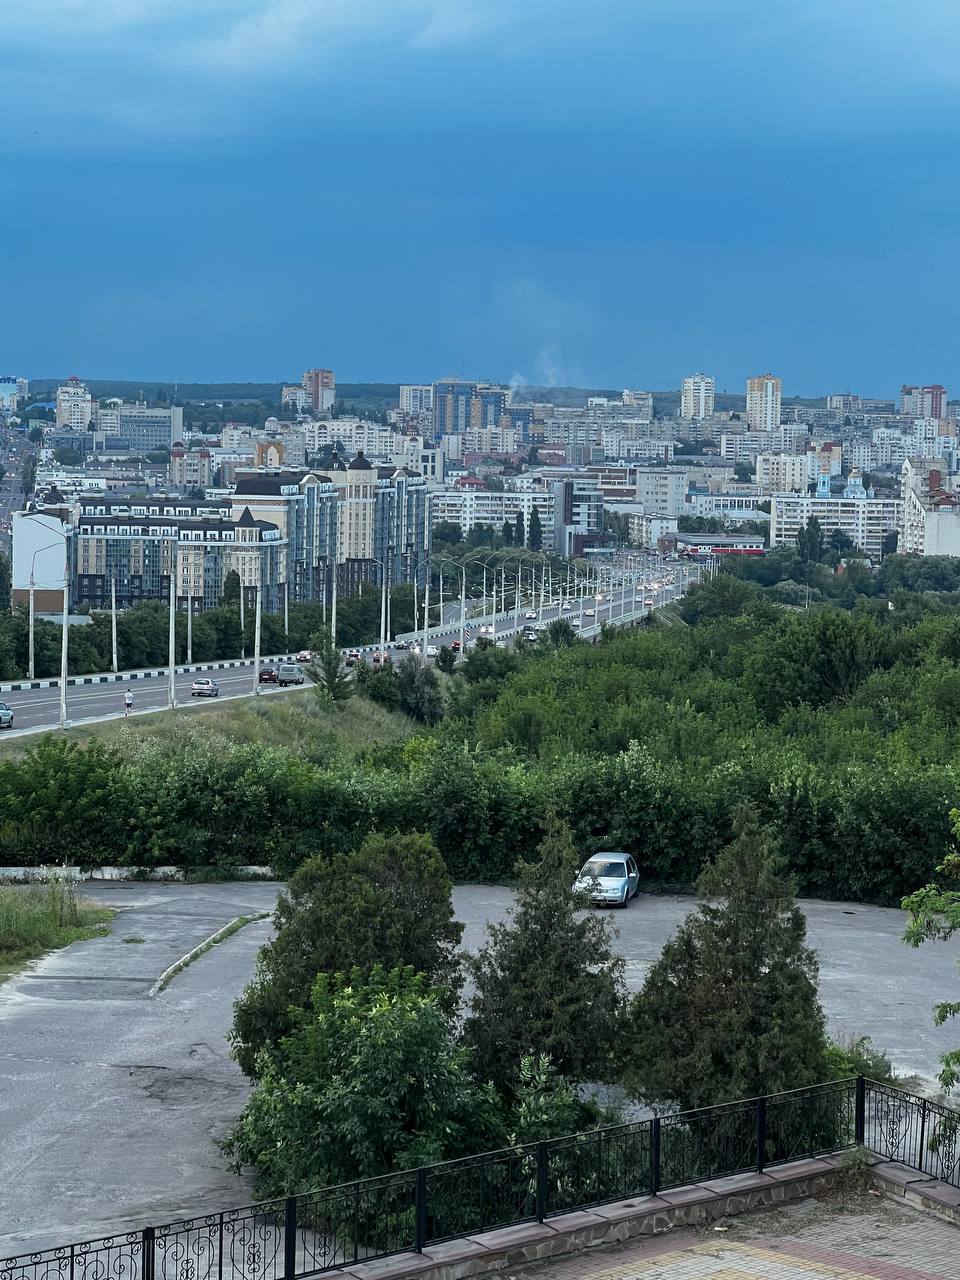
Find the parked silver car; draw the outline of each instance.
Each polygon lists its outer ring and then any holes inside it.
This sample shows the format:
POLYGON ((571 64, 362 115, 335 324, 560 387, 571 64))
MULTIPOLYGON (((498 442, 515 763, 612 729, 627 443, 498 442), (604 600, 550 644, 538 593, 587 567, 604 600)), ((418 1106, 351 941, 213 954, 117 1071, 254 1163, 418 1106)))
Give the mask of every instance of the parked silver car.
POLYGON ((638 895, 639 889, 639 872, 633 856, 620 852, 602 852, 595 855, 586 862, 573 885, 574 891, 587 894, 593 903, 626 907, 630 899, 638 895))

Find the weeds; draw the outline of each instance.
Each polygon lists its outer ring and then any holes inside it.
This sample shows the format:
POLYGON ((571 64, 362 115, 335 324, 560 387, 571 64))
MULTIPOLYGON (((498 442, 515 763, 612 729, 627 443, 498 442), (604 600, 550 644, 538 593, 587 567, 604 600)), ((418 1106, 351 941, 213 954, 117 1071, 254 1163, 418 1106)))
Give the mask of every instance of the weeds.
POLYGON ((113 912, 82 896, 76 884, 67 879, 57 879, 43 885, 0 888, 0 978, 21 963, 38 956, 51 949, 68 945, 106 932, 105 923, 112 918, 113 912))

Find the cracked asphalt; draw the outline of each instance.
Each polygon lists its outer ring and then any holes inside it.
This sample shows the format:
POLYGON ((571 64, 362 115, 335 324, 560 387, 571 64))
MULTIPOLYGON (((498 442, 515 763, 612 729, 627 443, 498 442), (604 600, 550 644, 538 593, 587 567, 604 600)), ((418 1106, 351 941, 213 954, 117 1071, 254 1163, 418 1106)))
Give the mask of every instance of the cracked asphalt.
MULTIPOLYGON (((108 936, 49 955, 0 990, 0 1257, 248 1203, 253 1199, 250 1183, 227 1172, 217 1145, 247 1097, 247 1084, 229 1054, 226 1038, 234 1000, 250 977, 257 949, 270 935, 270 920, 254 922, 198 958, 153 999, 147 994, 163 970, 236 916, 272 910, 279 888, 275 883, 194 885, 88 885, 89 895, 120 909, 108 936)), ((914 952, 901 944, 902 912, 848 904, 806 901, 810 940, 821 958, 821 996, 833 1031, 868 1036, 889 1051, 897 1069, 930 1080, 936 1075, 938 1054, 960 1042, 960 1026, 932 1027, 931 1006, 957 992, 957 944, 929 944, 914 952)), ((637 989, 663 944, 694 904, 688 898, 640 896, 626 911, 610 912, 631 989, 637 989)), ((512 900, 509 889, 463 885, 454 891, 456 913, 465 924, 464 946, 473 951, 482 943, 485 922, 504 919, 512 900)))

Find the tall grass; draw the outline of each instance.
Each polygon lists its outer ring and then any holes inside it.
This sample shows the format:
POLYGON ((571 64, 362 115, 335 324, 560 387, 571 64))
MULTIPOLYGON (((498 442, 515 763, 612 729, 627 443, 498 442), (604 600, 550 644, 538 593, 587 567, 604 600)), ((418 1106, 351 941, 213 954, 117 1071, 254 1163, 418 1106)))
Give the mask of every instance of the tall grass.
POLYGON ((52 948, 95 935, 99 931, 96 927, 111 917, 112 912, 83 897, 74 883, 67 880, 54 880, 41 886, 0 887, 0 963, 32 957, 52 948))

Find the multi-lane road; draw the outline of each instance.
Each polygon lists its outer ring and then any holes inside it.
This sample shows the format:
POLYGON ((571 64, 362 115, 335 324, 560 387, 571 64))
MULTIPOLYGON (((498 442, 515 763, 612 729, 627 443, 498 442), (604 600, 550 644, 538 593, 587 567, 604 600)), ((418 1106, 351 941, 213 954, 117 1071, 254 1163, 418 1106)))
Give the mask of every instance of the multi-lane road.
MULTIPOLYGON (((525 625, 543 629, 556 618, 566 619, 586 639, 594 638, 605 624, 619 625, 639 621, 652 610, 677 598, 699 577, 699 566, 659 565, 652 560, 631 571, 628 583, 600 593, 560 599, 559 590, 552 601, 521 604, 519 615, 515 607, 503 612, 470 618, 466 637, 469 645, 482 633, 486 639, 509 645, 519 642, 525 625)), ((125 716, 124 696, 129 689, 134 699, 132 715, 166 708, 170 704, 167 672, 157 670, 149 678, 139 674, 103 679, 90 676, 91 683, 69 683, 67 691, 67 720, 70 724, 125 716)), ((242 666, 213 663, 175 675, 175 698, 178 706, 202 701, 191 697, 191 686, 198 675, 211 675, 220 687, 219 699, 202 699, 203 703, 231 698, 281 694, 277 686, 256 682, 252 661, 242 666)), ((42 682, 47 686, 0 691, 0 699, 14 710, 14 733, 54 728, 59 722, 60 694, 57 682, 42 682)), ((458 603, 444 606, 444 623, 430 627, 426 641, 430 647, 451 646, 460 639, 460 609, 458 603)), ((401 643, 422 645, 422 631, 398 637, 401 643)), ((376 651, 379 645, 366 647, 376 651)))
MULTIPOLYGON (((67 718, 70 723, 93 719, 118 717, 126 715, 124 696, 130 690, 134 699, 133 714, 166 708, 169 700, 168 677, 166 672, 146 678, 114 679, 104 683, 67 685, 67 718)), ((215 663, 175 676, 175 693, 177 704, 220 702, 225 698, 251 696, 258 692, 267 697, 285 692, 273 684, 255 685, 252 664, 240 667, 222 668, 215 663), (197 675, 210 675, 220 687, 219 699, 191 697, 190 688, 197 675)), ((15 718, 14 734, 21 730, 51 728, 58 724, 60 697, 59 688, 56 684, 46 688, 23 689, 0 694, 0 699, 13 709, 15 718)))

